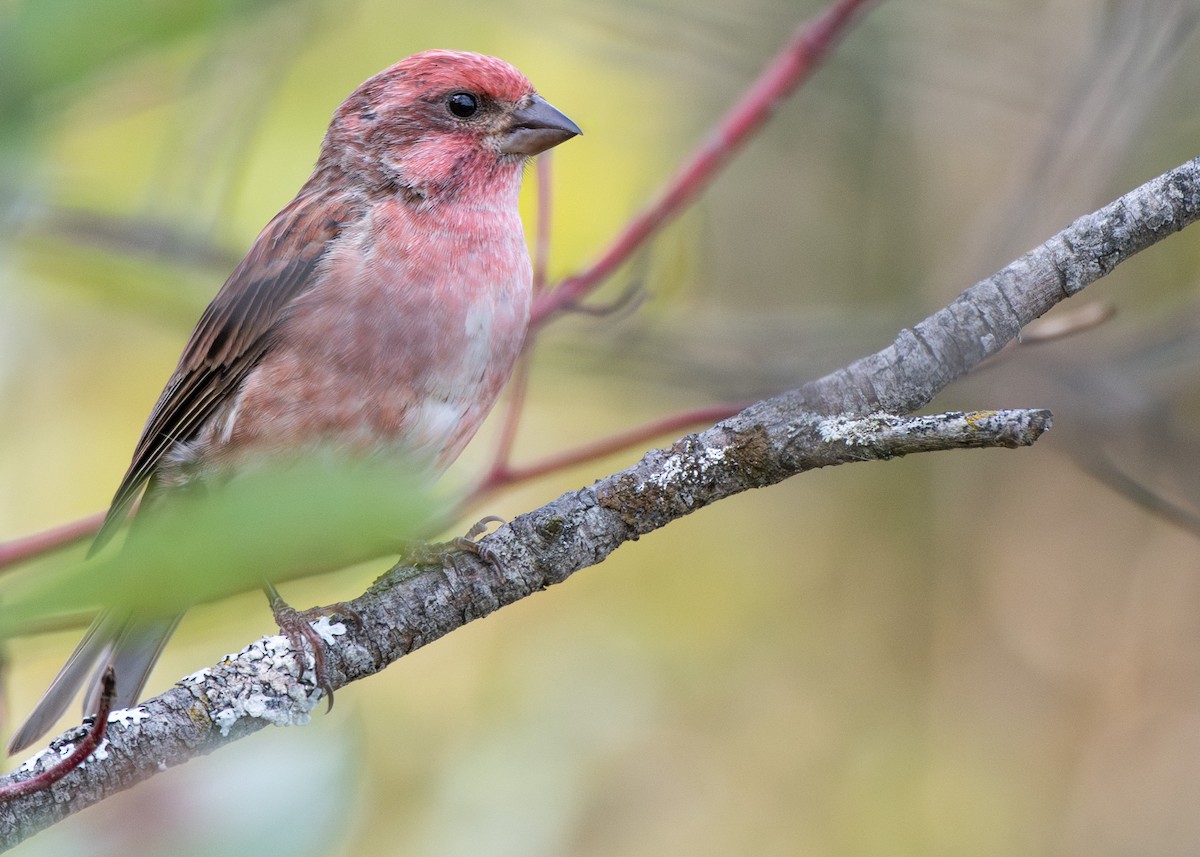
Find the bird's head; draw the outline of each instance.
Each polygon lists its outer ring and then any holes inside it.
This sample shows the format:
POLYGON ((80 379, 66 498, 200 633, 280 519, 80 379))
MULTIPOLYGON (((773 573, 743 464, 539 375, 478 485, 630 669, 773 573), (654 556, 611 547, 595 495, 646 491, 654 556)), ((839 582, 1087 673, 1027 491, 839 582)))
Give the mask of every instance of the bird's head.
POLYGON ((577 125, 539 96, 525 76, 510 64, 493 57, 467 52, 435 50, 412 55, 366 81, 351 94, 335 113, 322 149, 321 164, 338 167, 343 173, 376 186, 394 188, 430 201, 496 186, 499 178, 510 178, 500 184, 514 186, 527 159, 581 133, 577 125))

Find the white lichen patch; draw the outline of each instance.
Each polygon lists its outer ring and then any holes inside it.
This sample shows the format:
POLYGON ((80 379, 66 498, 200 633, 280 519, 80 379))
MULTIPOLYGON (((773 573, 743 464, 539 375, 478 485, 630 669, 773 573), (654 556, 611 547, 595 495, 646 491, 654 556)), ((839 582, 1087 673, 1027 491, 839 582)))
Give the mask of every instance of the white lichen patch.
POLYGON ((878 412, 861 418, 850 418, 838 416, 822 419, 817 423, 816 430, 822 441, 827 443, 842 442, 852 446, 877 441, 880 433, 893 428, 902 420, 895 415, 882 412, 878 412))
POLYGON ((221 690, 210 690, 210 698, 219 693, 229 704, 210 715, 223 736, 227 736, 238 721, 245 717, 256 718, 277 726, 305 725, 322 695, 297 681, 300 667, 286 637, 276 635, 258 640, 236 655, 227 657, 227 666, 232 668, 229 673, 220 675, 221 690))
POLYGON ((84 761, 81 767, 91 760, 103 761, 107 759, 109 755, 108 750, 109 742, 105 737, 93 752, 84 761))
POLYGON ((211 670, 207 667, 199 670, 189 675, 182 678, 178 683, 182 685, 197 684, 203 683, 211 674, 211 670))
POLYGON ((331 622, 328 616, 322 616, 315 621, 311 623, 312 627, 321 637, 324 642, 331 645, 336 642, 336 637, 344 635, 348 632, 345 624, 340 622, 331 622))
POLYGON ((123 726, 134 725, 142 721, 151 718, 149 712, 143 707, 130 708, 117 710, 110 713, 107 720, 109 724, 117 723, 123 726))
MULTIPOLYGON (((21 764, 17 770, 22 773, 36 771, 41 765, 42 760, 47 756, 58 755, 55 749, 51 748, 47 748, 40 751, 35 755, 21 764)), ((68 751, 73 750, 74 745, 71 744, 68 751)))
MULTIPOLYGON (((675 488, 682 484, 693 484, 701 480, 709 469, 723 461, 727 453, 727 448, 705 448, 694 454, 685 455, 673 454, 664 461, 658 473, 651 475, 647 481, 660 489, 675 488)), ((644 490, 645 485, 640 485, 638 491, 644 490)))

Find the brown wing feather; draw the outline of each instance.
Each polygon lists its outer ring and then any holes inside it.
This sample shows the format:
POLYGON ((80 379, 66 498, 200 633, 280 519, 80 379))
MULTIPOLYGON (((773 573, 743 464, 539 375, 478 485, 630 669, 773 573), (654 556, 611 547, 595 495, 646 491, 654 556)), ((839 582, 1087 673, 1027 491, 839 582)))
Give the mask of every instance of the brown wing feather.
POLYGON ((101 548, 123 524, 132 503, 156 469, 164 454, 177 442, 190 440, 221 403, 234 393, 243 379, 270 346, 269 333, 286 307, 313 284, 320 261, 332 241, 345 226, 363 216, 363 207, 354 200, 318 192, 302 193, 266 226, 252 247, 203 314, 187 344, 176 369, 150 415, 135 450, 130 466, 117 490, 105 520, 91 548, 93 553, 101 548))

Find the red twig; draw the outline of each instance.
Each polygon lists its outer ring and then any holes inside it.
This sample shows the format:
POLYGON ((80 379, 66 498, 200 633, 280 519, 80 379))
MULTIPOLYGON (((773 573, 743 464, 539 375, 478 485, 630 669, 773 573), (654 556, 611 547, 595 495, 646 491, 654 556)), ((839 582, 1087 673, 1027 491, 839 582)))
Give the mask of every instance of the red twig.
POLYGON ((488 473, 484 478, 484 483, 502 479, 502 475, 508 472, 511 456, 528 387, 530 363, 527 352, 520 359, 507 388, 507 399, 504 419, 492 463, 488 473))
POLYGON ((37 775, 24 780, 0 786, 0 802, 6 801, 25 796, 47 788, 80 766, 96 749, 104 739, 115 693, 115 672, 109 665, 101 678, 102 689, 93 723, 87 734, 77 743, 71 753, 37 775))
POLYGON ((104 520, 105 512, 99 512, 85 518, 38 533, 16 539, 0 544, 0 570, 10 566, 95 535, 104 520))
POLYGON ((873 0, 835 0, 821 16, 800 26, 790 42, 776 57, 669 182, 660 196, 630 222, 592 267, 563 281, 558 287, 536 298, 530 326, 536 328, 554 313, 575 304, 608 277, 654 234, 679 213, 706 187, 735 153, 762 125, 785 98, 808 77, 848 28, 855 15, 873 0))

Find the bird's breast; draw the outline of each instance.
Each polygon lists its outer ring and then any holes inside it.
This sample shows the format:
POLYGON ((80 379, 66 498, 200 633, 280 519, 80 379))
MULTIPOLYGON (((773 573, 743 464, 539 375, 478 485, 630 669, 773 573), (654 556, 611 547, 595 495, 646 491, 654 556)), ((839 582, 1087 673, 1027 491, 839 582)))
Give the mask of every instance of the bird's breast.
POLYGON ((293 450, 325 442, 369 453, 382 447, 400 448, 441 468, 449 464, 473 435, 493 405, 520 352, 529 317, 531 269, 519 219, 513 205, 450 217, 418 216, 399 204, 379 207, 355 229, 339 237, 324 259, 318 282, 287 310, 262 361, 248 376, 229 410, 220 433, 207 439, 212 446, 225 445, 234 455, 261 450, 293 450))

